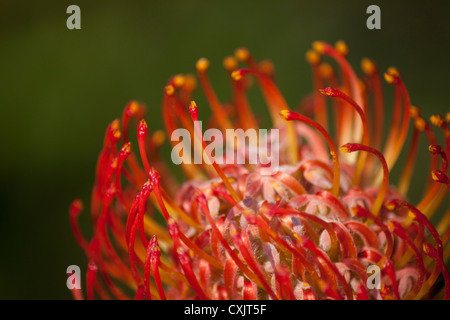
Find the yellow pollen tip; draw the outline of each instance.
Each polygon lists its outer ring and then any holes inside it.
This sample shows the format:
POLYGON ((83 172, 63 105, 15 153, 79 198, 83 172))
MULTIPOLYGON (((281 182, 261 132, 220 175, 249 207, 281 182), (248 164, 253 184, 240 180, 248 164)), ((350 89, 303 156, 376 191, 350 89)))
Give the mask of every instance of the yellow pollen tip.
POLYGON ((321 73, 324 78, 329 79, 331 78, 333 74, 333 70, 332 66, 328 63, 322 63, 319 68, 320 73, 321 73))
POLYGON ((141 125, 144 129, 148 128, 146 121, 143 119, 140 121, 140 127, 141 125))
POLYGON ((175 86, 175 87, 179 88, 183 86, 185 82, 185 77, 182 75, 177 75, 173 77, 173 82, 175 86))
POLYGON ((223 61, 223 66, 228 72, 232 71, 236 69, 238 64, 237 60, 233 57, 231 56, 227 56, 223 61))
POLYGON ((434 181, 438 181, 438 177, 436 176, 435 172, 432 172, 431 174, 432 178, 434 181))
POLYGON ((116 158, 114 158, 111 164, 111 168, 115 168, 113 169, 117 168, 118 163, 118 159, 116 158))
POLYGON ((285 120, 288 120, 291 111, 289 110, 282 110, 281 109, 280 114, 285 120))
POLYGON ((344 57, 348 55, 349 51, 349 49, 347 45, 344 41, 340 40, 341 41, 337 41, 335 45, 335 49, 344 57))
POLYGON ((384 75, 385 80, 389 83, 391 84, 397 81, 397 80, 400 76, 400 74, 396 68, 392 67, 390 67, 384 75))
POLYGON ((358 82, 360 89, 363 93, 366 92, 366 86, 364 82, 360 79, 358 79, 358 82))
POLYGON ((132 101, 129 107, 129 111, 133 114, 136 114, 138 112, 139 108, 138 103, 136 101, 132 101))
POLYGON ((305 55, 305 57, 308 63, 309 63, 312 65, 316 65, 320 63, 321 59, 320 55, 315 51, 313 50, 308 50, 305 55))
POLYGON ((243 79, 241 78, 243 77, 241 72, 239 71, 241 70, 237 70, 233 71, 231 75, 232 79, 234 79, 236 81, 243 79))
POLYGON ((410 106, 410 117, 414 119, 418 118, 420 115, 420 109, 418 107, 414 106, 410 106))
POLYGON ((438 171, 436 170, 434 171, 432 171, 431 174, 433 180, 437 182, 441 181, 440 180, 440 179, 437 174, 438 171))
POLYGON ((400 77, 400 73, 397 68, 393 67, 389 67, 387 71, 387 73, 388 73, 396 77, 400 77))
POLYGON ((122 149, 123 149, 124 152, 129 153, 131 150, 131 143, 129 142, 125 144, 122 149))
POLYGON ((202 58, 197 61, 196 66, 197 71, 202 72, 206 71, 209 67, 210 64, 208 59, 204 58, 202 58))
POLYGON ((182 247, 178 247, 176 250, 176 251, 178 255, 182 255, 186 252, 185 251, 182 247))
POLYGON ((386 224, 386 225, 391 232, 393 231, 395 227, 392 221, 391 221, 386 224))
POLYGON ((341 151, 345 153, 350 153, 350 149, 349 148, 345 146, 341 146, 340 148, 340 152, 341 151))
POLYGON ((410 211, 408 213, 408 217, 411 219, 415 219, 416 218, 416 214, 414 212, 410 211))
POLYGON ((312 44, 313 49, 317 52, 321 54, 325 51, 325 44, 322 42, 318 41, 314 41, 312 44))
POLYGON ((420 131, 424 131, 426 126, 426 122, 425 121, 422 117, 419 117, 415 119, 414 123, 416 128, 420 131))
POLYGON ((153 143, 157 146, 161 146, 164 143, 165 139, 165 135, 164 131, 160 130, 156 130, 152 136, 153 143))
POLYGON ((118 130, 120 126, 119 124, 119 120, 115 119, 117 120, 114 120, 111 124, 111 129, 114 130, 118 130))
POLYGON ((432 115, 430 118, 431 123, 435 126, 437 127, 441 127, 444 123, 444 120, 442 116, 440 115, 432 115))
POLYGON ((394 83, 395 79, 391 74, 385 73, 384 76, 385 80, 389 83, 391 84, 394 83))
POLYGON ((113 134, 114 138, 119 139, 121 138, 121 131, 119 130, 114 130, 113 134))
POLYGON ((189 109, 198 109, 198 108, 195 101, 191 101, 189 107, 189 109))
POLYGON ((263 73, 269 75, 273 75, 275 70, 275 68, 272 62, 268 60, 264 60, 259 63, 259 70, 263 73))
POLYGON ((235 52, 235 56, 239 61, 243 62, 247 61, 250 57, 251 56, 249 50, 246 48, 237 48, 235 52))
POLYGON ((170 96, 174 94, 175 90, 175 88, 171 85, 167 85, 165 88, 165 93, 170 96))
POLYGON ((439 147, 436 145, 429 145, 428 150, 429 148, 429 151, 433 153, 437 153, 439 152, 438 149, 439 147))
POLYGON ((363 58, 361 62, 361 68, 366 75, 371 75, 375 73, 376 67, 374 63, 369 59, 367 58, 363 58))
POLYGON ((193 91, 196 87, 197 85, 197 81, 194 75, 190 74, 187 74, 185 77, 185 81, 184 88, 189 91, 193 91))

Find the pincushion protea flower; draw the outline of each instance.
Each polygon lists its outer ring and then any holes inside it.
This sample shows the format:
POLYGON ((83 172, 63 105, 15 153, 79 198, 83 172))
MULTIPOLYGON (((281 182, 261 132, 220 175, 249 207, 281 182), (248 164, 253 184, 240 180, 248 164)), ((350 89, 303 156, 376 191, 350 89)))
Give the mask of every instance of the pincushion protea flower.
MULTIPOLYGON (((127 105, 120 120, 115 120, 108 126, 97 166, 90 211, 93 225, 93 237, 88 241, 82 234, 77 223, 82 207, 81 200, 74 200, 70 210, 70 219, 74 234, 89 260, 86 284, 87 298, 190 299, 423 299, 450 297, 450 278, 444 262, 449 260, 450 212, 448 208, 436 228, 429 222, 445 199, 449 186, 448 160, 450 149, 449 116, 432 115, 430 122, 422 116, 418 108, 411 106, 407 90, 398 71, 390 67, 383 77, 394 89, 393 120, 384 145, 384 104, 381 78, 375 63, 367 59, 362 60, 362 77, 358 78, 346 58, 349 49, 342 41, 333 46, 323 42, 315 42, 306 56, 313 73, 313 93, 302 101, 297 112, 290 110, 275 82, 273 65, 268 61, 257 62, 246 48, 237 49, 235 56, 224 59, 224 67, 230 76, 233 97, 230 103, 220 103, 208 78, 209 61, 201 58, 196 65, 198 78, 214 115, 208 125, 225 130, 230 128, 255 129, 260 125, 251 110, 246 94, 255 79, 267 103, 274 127, 280 130, 280 167, 269 175, 263 175, 259 165, 180 164, 187 181, 178 186, 169 166, 157 153, 165 138, 161 131, 149 132, 144 118, 145 106, 133 101, 127 105), (424 182, 424 196, 420 199, 406 199, 418 151, 418 142, 422 133, 429 140, 430 178, 424 182), (405 145, 410 122, 413 132, 398 186, 390 184, 389 174, 405 145), (380 289, 368 285, 370 266, 377 266, 380 271, 380 289), (137 125, 137 156, 131 150, 129 128, 134 121, 137 125), (445 147, 438 146, 433 126, 444 135, 445 147), (326 96, 330 98, 334 122, 329 121, 326 96)), ((191 75, 177 75, 170 78, 164 91, 162 111, 165 128, 169 137, 176 128, 183 127, 193 133, 196 128, 193 121, 198 120, 198 107, 191 101, 197 78, 191 75)), ((196 141, 193 147, 203 149, 206 141, 196 141)), ((73 290, 75 298, 83 298, 82 290, 73 290)))

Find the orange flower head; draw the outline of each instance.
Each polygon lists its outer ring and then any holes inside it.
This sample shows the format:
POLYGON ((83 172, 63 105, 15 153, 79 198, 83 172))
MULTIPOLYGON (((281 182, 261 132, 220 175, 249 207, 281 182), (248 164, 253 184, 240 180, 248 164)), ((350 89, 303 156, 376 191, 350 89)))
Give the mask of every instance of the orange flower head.
MULTIPOLYGON (((434 115, 428 120, 412 105, 400 72, 390 67, 384 74, 384 79, 394 90, 392 122, 385 138, 383 82, 376 64, 367 58, 361 61, 362 76, 358 77, 346 58, 349 52, 347 45, 340 40, 335 46, 317 40, 305 56, 313 74, 313 92, 302 100, 297 108, 290 108, 276 84, 274 66, 269 60, 257 61, 247 48, 240 48, 222 62, 232 85, 232 100, 228 103, 221 102, 208 78, 209 61, 203 57, 196 64, 197 75, 176 75, 170 78, 163 91, 162 116, 166 133, 149 128, 145 120, 146 106, 133 100, 126 106, 121 117, 108 126, 97 164, 90 209, 93 229, 92 239, 86 240, 77 223, 83 207, 81 200, 75 200, 70 209, 70 220, 74 235, 88 258, 86 298, 152 299, 409 299, 450 298, 450 278, 445 263, 450 259, 450 209, 446 210, 436 226, 430 222, 444 201, 450 186, 448 163, 450 151, 449 115, 434 115), (207 126, 225 134, 229 129, 256 130, 262 125, 251 109, 247 93, 252 85, 259 87, 268 107, 274 129, 279 131, 279 165, 267 174, 266 165, 234 162, 221 164, 216 161, 202 132, 198 107, 192 98, 198 82, 203 91, 213 114, 207 126), (166 140, 175 148, 177 143, 170 138, 177 128, 184 128, 194 139, 189 147, 205 156, 207 161, 193 163, 189 151, 180 155, 185 182, 180 185, 170 165, 160 157, 159 150, 166 140), (408 200, 407 196, 419 151, 419 140, 422 135, 429 141, 429 178, 424 183, 424 196, 420 199, 408 200), (390 174, 402 151, 407 155, 396 186, 390 180, 390 174), (136 126, 137 144, 130 144, 130 129, 136 126), (445 145, 439 146, 435 131, 444 136, 445 145), (410 126, 412 131, 409 148, 404 148, 410 126)), ((257 147, 235 144, 232 152, 248 157, 260 153, 257 147)), ((74 288, 74 296, 81 299, 85 294, 74 288)))

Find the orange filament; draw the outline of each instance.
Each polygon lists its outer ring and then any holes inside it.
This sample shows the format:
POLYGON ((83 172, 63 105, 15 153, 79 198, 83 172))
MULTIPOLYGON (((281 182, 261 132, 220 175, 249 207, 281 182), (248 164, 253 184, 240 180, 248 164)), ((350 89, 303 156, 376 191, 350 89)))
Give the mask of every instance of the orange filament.
MULTIPOLYGON (((336 89, 329 87, 323 89, 321 89, 320 92, 325 95, 329 97, 336 97, 345 101, 351 105, 355 110, 358 114, 361 120, 363 128, 362 143, 367 146, 369 145, 369 135, 366 116, 362 108, 354 101, 344 93, 336 89)), ((355 170, 353 181, 353 185, 359 185, 359 181, 362 173, 367 155, 364 153, 360 153, 355 170)))
POLYGON ((246 63, 249 67, 250 69, 255 70, 259 70, 258 65, 256 61, 253 57, 248 49, 244 47, 240 47, 242 48, 237 48, 235 51, 235 56, 238 61, 246 63))
POLYGON ((249 267, 253 272, 259 280, 259 282, 273 300, 278 300, 278 298, 268 283, 268 281, 259 267, 253 256, 249 251, 245 245, 244 245, 239 232, 234 227, 230 229, 231 233, 231 237, 234 244, 237 248, 249 267))
POLYGON ((389 169, 393 167, 403 147, 404 142, 405 142, 408 129, 410 114, 410 101, 408 93, 397 69, 393 68, 389 68, 385 74, 385 78, 387 82, 395 85, 396 89, 396 93, 395 114, 400 112, 400 107, 402 99, 404 105, 400 128, 397 127, 395 121, 392 122, 391 133, 388 139, 384 154, 386 155, 386 159, 389 169))
POLYGON ((374 125, 372 129, 372 144, 374 148, 378 150, 381 148, 383 136, 384 111, 384 103, 382 87, 381 80, 379 74, 378 69, 374 62, 366 58, 362 60, 361 65, 363 71, 369 78, 370 82, 373 92, 373 106, 375 119, 374 120, 374 125))
MULTIPOLYGON (((193 127, 191 122, 183 111, 179 101, 175 98, 175 89, 174 85, 170 84, 164 88, 163 109, 163 114, 164 122, 166 129, 166 131, 170 136, 175 129, 176 129, 176 125, 173 118, 174 114, 176 115, 186 129, 190 132, 191 136, 193 135, 193 127)), ((188 161, 181 161, 181 166, 182 170, 186 177, 191 179, 198 178, 203 178, 204 176, 203 172, 198 169, 197 165, 190 165, 185 163, 188 162, 192 163, 192 159, 185 159, 188 161)), ((170 138, 170 142, 173 148, 176 142, 171 139, 170 138)), ((194 144, 194 148, 198 148, 198 144, 194 144)), ((183 158, 187 156, 183 154, 183 158)), ((175 82, 174 80, 171 82, 175 82)))
POLYGON ((197 61, 196 66, 197 71, 201 85, 205 94, 214 116, 216 119, 217 123, 221 126, 223 130, 234 128, 228 118, 227 114, 223 108, 212 87, 208 77, 206 73, 209 67, 209 62, 206 58, 202 58, 197 61))
POLYGON ((340 180, 340 171, 339 160, 337 156, 337 150, 330 136, 326 130, 316 122, 304 116, 292 111, 286 110, 282 110, 280 113, 283 118, 289 121, 296 120, 304 122, 312 126, 322 134, 326 140, 330 149, 330 153, 332 157, 333 167, 333 181, 331 191, 335 196, 339 196, 340 180))
MULTIPOLYGON (((319 41, 315 41, 312 45, 314 50, 321 54, 329 56, 337 62, 341 68, 344 75, 345 75, 344 79, 348 79, 352 98, 358 106, 363 106, 363 98, 358 78, 346 58, 342 55, 343 49, 343 42, 337 46, 341 48, 338 50, 329 44, 319 41)), ((356 140, 361 136, 359 127, 359 123, 353 124, 353 135, 356 140)), ((347 122, 350 123, 351 121, 347 122)))
POLYGON ((159 272, 160 256, 161 255, 156 236, 153 236, 152 240, 150 241, 147 249, 147 253, 145 263, 145 269, 144 284, 146 291, 146 295, 147 299, 150 299, 150 292, 148 282, 149 282, 150 272, 151 271, 153 275, 157 288, 159 296, 161 300, 166 300, 166 298, 162 284, 160 274, 159 272))
POLYGON ((416 297, 420 290, 422 286, 424 281, 425 269, 421 253, 409 236, 405 230, 398 222, 394 221, 390 221, 387 225, 390 230, 396 235, 408 244, 408 245, 412 250, 416 260, 419 269, 418 272, 419 273, 417 281, 413 289, 405 298, 406 300, 410 300, 416 297))
MULTIPOLYGON (((250 69, 238 69, 232 73, 232 78, 237 81, 243 78, 247 74, 255 74, 269 109, 274 126, 277 127, 281 125, 278 113, 282 110, 288 110, 289 108, 286 101, 277 87, 269 76, 258 71, 250 69)), ((289 142, 289 156, 291 164, 295 165, 298 161, 298 145, 297 138, 294 126, 291 124, 285 124, 287 126, 289 142)))
POLYGON ((389 171, 386 162, 382 153, 377 150, 367 146, 361 144, 355 143, 347 143, 340 148, 341 151, 346 152, 353 152, 362 150, 370 153, 376 156, 380 160, 383 170, 383 179, 378 194, 372 207, 371 212, 374 216, 378 216, 380 210, 382 205, 389 186, 389 171))
POLYGON ((125 108, 122 114, 122 117, 121 121, 123 134, 122 132, 122 139, 125 141, 129 141, 129 128, 130 120, 133 118, 137 119, 141 119, 145 114, 145 106, 136 101, 131 101, 125 108))
POLYGON ((193 100, 189 107, 189 111, 192 119, 194 123, 195 128, 199 137, 201 137, 202 147, 204 152, 208 157, 211 164, 221 179, 230 194, 236 202, 240 202, 241 198, 234 189, 231 184, 229 180, 225 175, 223 171, 208 152, 205 152, 206 144, 203 138, 203 135, 199 126, 198 121, 198 109, 196 104, 193 100))
POLYGON ((411 145, 407 157, 401 177, 399 181, 399 191, 404 195, 406 195, 409 189, 412 175, 417 155, 418 148, 419 144, 419 135, 420 131, 417 129, 416 125, 414 129, 411 145))
MULTIPOLYGON (((433 131, 432 130, 430 125, 427 120, 419 115, 417 119, 415 120, 415 124, 418 128, 421 131, 425 133, 429 145, 436 145, 437 141, 433 131)), ((430 155, 430 162, 429 160, 430 165, 429 170, 430 172, 434 170, 438 169, 438 157, 435 157, 431 152, 430 155)), ((434 183, 431 177, 430 175, 425 189, 425 193, 429 191, 431 187, 434 183)))
MULTIPOLYGON (((335 117, 335 124, 336 140, 338 144, 343 144, 350 139, 350 135, 346 134, 350 131, 346 130, 346 124, 351 120, 346 120, 351 118, 351 112, 350 108, 343 103, 340 99, 335 99, 332 101, 333 105, 333 110, 335 117)), ((326 79, 329 85, 336 88, 340 87, 340 85, 334 70, 332 66, 328 63, 321 63, 320 68, 321 75, 326 79)))
POLYGON ((242 262, 239 258, 236 253, 229 245, 218 228, 216 223, 212 217, 208 207, 206 198, 202 193, 198 192, 196 198, 195 198, 200 207, 200 208, 206 217, 211 226, 211 227, 216 234, 220 242, 227 252, 231 258, 245 275, 246 275, 256 283, 261 286, 261 284, 252 271, 244 264, 242 262))
POLYGON ((431 115, 430 120, 434 126, 435 126, 442 129, 444 133, 445 143, 445 152, 447 156, 447 158, 450 157, 450 130, 443 116, 439 115, 431 115))
MULTIPOLYGON (((433 183, 419 204, 415 207, 424 213, 429 219, 434 212, 433 208, 436 208, 437 205, 440 204, 444 196, 448 190, 448 187, 442 186, 440 182, 433 181, 433 183)), ((437 144, 432 144, 429 148, 430 153, 435 156, 436 159, 439 154, 442 158, 441 169, 439 170, 432 170, 432 179, 437 178, 436 174, 442 173, 442 178, 445 176, 448 169, 448 163, 447 159, 446 154, 437 144)))
POLYGON ((275 77, 275 67, 271 61, 267 60, 261 60, 258 65, 258 69, 260 72, 265 74, 269 76, 273 81, 275 77))
POLYGON ((78 217, 82 211, 83 209, 83 203, 78 199, 77 199, 72 202, 69 212, 70 214, 70 224, 74 235, 76 240, 80 246, 85 252, 86 253, 88 253, 88 247, 89 245, 87 240, 83 236, 79 227, 78 221, 78 217))
POLYGON ((350 82, 351 92, 352 90, 352 96, 355 101, 358 105, 362 105, 363 102, 358 79, 353 69, 343 55, 331 45, 324 42, 319 41, 315 41, 312 45, 314 50, 321 54, 327 55, 333 58, 340 66, 350 82))
MULTIPOLYGON (((161 193, 159 178, 159 174, 152 168, 149 174, 151 184, 155 195, 164 218, 169 225, 169 219, 173 223, 175 228, 178 230, 178 227, 175 221, 170 217, 162 198, 161 193)), ((194 252, 209 262, 213 266, 219 269, 223 268, 222 267, 219 261, 215 258, 211 256, 201 249, 181 232, 177 232, 177 234, 181 239, 187 247, 188 247, 194 252)), ((177 239, 173 239, 175 244, 176 240, 177 239)), ((169 234, 171 233, 169 228, 169 234)), ((170 235, 173 237, 173 234, 170 235)))
POLYGON ((320 61, 321 63, 320 55, 316 52, 310 49, 306 54, 306 59, 311 66, 313 78, 313 86, 314 108, 314 112, 316 116, 316 120, 324 129, 328 131, 328 121, 327 114, 326 103, 322 95, 319 94, 319 90, 323 87, 324 80, 320 71, 319 72, 320 61))
POLYGON ((145 171, 148 173, 150 170, 150 165, 147 156, 145 146, 145 139, 147 134, 148 128, 146 123, 144 119, 142 119, 138 127, 138 140, 139 148, 141 159, 143 163, 145 171))
MULTIPOLYGON (((245 93, 246 88, 243 80, 236 80, 231 82, 233 94, 233 101, 236 107, 239 118, 239 122, 241 126, 245 131, 250 128, 254 129, 258 129, 258 125, 255 117, 251 110, 248 100, 245 93)), ((237 61, 232 57, 225 58, 223 63, 224 67, 228 72, 231 79, 234 80, 231 76, 237 67, 237 61)))

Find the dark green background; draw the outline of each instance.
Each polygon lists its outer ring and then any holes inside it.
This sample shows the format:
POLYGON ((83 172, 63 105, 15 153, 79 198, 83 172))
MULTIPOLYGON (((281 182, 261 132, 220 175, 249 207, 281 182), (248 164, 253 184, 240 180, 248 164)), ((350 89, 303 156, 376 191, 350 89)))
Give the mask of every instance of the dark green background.
MULTIPOLYGON (((382 71, 393 64, 399 68, 409 89, 412 102, 421 107, 425 115, 449 110, 448 90, 450 66, 450 2, 446 1, 276 1, 55 1, 2 1, 0 5, 0 131, 1 143, 0 176, 0 299, 61 299, 72 298, 65 285, 67 265, 78 264, 85 270, 86 259, 72 237, 68 221, 68 207, 73 198, 81 197, 88 206, 97 155, 101 147, 105 128, 112 119, 119 117, 125 104, 133 98, 146 103, 152 115, 147 117, 150 128, 161 128, 160 105, 163 87, 169 76, 178 73, 194 72, 194 64, 198 58, 205 56, 211 60, 210 76, 222 100, 230 97, 226 74, 221 67, 223 57, 232 53, 236 47, 247 46, 258 59, 269 58, 275 63, 278 83, 289 104, 294 105, 311 90, 310 69, 303 56, 313 40, 337 41, 343 38, 350 47, 350 60, 359 73, 360 58, 367 56, 377 61, 382 71), (381 8, 382 29, 371 31, 366 28, 366 7, 377 3, 381 8), (80 5, 82 30, 69 31, 66 27, 66 7, 71 4, 80 5)), ((418 177, 414 181, 411 197, 420 196, 427 165, 426 160, 418 166, 418 177)), ((266 115, 260 97, 256 93, 253 102, 254 109, 266 115)), ((197 99, 199 106, 206 108, 202 92, 198 92, 197 99)), ((422 140, 422 158, 428 159, 426 145, 422 140)), ((87 219, 82 219, 83 228, 88 232, 87 219)))

